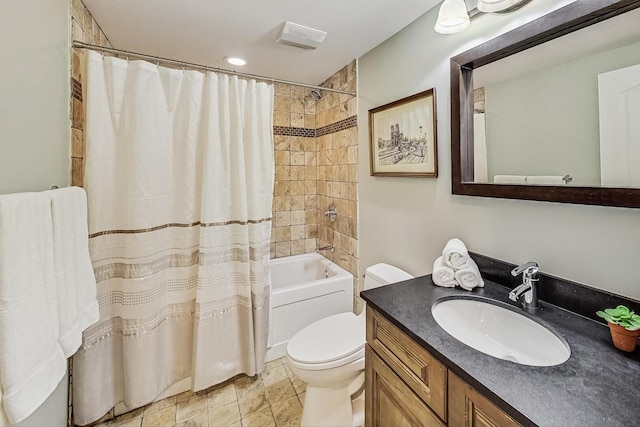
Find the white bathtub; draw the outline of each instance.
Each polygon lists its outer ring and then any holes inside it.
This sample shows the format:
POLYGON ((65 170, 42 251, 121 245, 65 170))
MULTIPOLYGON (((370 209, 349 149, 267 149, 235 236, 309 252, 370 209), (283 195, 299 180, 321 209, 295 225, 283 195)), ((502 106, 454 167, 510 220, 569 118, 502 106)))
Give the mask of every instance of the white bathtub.
POLYGON ((308 325, 322 318, 335 314, 353 310, 353 276, 348 272, 318 253, 305 254, 273 259, 271 263, 271 277, 272 293, 271 298, 272 312, 270 330, 270 346, 265 357, 267 362, 285 356, 287 343, 296 333, 308 325))

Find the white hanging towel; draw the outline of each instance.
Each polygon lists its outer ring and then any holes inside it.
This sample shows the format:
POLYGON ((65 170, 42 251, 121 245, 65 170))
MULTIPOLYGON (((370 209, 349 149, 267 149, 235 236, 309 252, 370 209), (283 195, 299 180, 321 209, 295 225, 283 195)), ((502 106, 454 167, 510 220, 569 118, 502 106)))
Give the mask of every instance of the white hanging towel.
POLYGON ((455 272, 455 278, 461 288, 470 291, 476 287, 484 287, 484 282, 481 276, 479 269, 477 265, 473 260, 474 259, 469 259, 469 265, 466 267, 460 269, 455 272))
POLYGON ((445 264, 442 255, 435 260, 433 267, 432 279, 434 283, 439 286, 445 287, 449 287, 453 288, 457 285, 457 281, 455 279, 455 274, 454 270, 445 264))
POLYGON ((0 380, 3 391, 2 404, 9 422, 15 424, 25 419, 47 399, 63 377, 67 367, 66 359, 58 342, 59 333, 58 326, 56 283, 53 248, 53 234, 51 216, 51 198, 49 192, 0 195, 0 380))
POLYGON ((445 264, 455 270, 462 268, 467 267, 470 259, 466 245, 460 239, 454 238, 448 241, 443 250, 442 255, 445 264))
POLYGON ((99 309, 96 297, 96 281, 89 253, 87 214, 87 202, 85 190, 79 187, 67 187, 51 191, 51 203, 53 230, 54 257, 57 287, 58 313, 60 334, 59 341, 65 356, 69 357, 76 352, 82 341, 82 332, 87 328, 99 320, 99 309))

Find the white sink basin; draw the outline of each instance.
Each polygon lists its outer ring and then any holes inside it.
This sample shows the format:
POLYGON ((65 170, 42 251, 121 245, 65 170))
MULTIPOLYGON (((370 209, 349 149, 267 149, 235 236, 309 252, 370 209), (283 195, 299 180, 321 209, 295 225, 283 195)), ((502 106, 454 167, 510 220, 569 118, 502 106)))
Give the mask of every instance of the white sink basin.
POLYGON ((549 326, 544 326, 540 323, 518 312, 510 305, 494 301, 475 298, 459 298, 444 298, 436 301, 431 309, 434 319, 446 332, 465 344, 488 355, 520 364, 534 366, 551 366, 563 363, 570 357, 571 351, 566 341, 549 326))

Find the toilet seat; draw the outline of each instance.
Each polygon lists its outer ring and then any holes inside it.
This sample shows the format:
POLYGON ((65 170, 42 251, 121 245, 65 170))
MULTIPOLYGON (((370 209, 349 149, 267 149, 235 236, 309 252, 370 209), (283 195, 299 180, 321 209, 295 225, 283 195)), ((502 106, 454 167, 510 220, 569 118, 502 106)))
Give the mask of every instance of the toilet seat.
POLYGON ((363 316, 357 316, 352 313, 340 313, 320 320, 311 324, 296 334, 289 342, 287 346, 287 355, 290 361, 302 369, 315 370, 327 369, 337 366, 344 365, 364 357, 365 335, 365 326, 363 316))

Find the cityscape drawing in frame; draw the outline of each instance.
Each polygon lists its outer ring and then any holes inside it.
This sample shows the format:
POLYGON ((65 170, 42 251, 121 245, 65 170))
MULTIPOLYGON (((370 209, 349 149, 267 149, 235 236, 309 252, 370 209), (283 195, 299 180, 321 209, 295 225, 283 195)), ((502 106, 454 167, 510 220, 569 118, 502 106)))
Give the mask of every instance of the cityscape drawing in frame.
POLYGON ((437 177, 437 142, 435 100, 435 89, 430 89, 416 94, 373 109, 369 110, 369 124, 371 175, 376 176, 435 177, 437 177))

